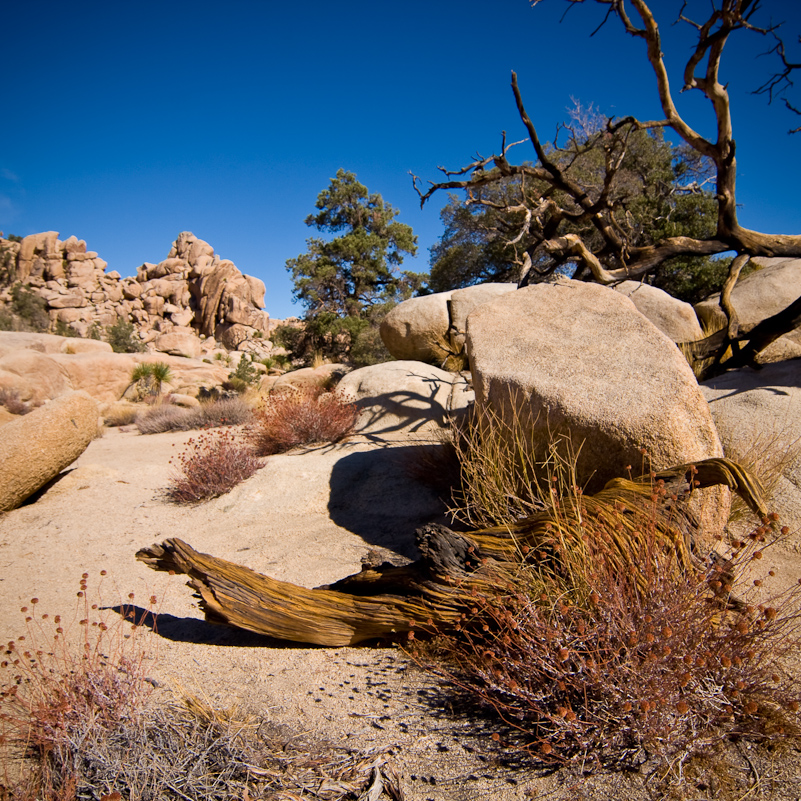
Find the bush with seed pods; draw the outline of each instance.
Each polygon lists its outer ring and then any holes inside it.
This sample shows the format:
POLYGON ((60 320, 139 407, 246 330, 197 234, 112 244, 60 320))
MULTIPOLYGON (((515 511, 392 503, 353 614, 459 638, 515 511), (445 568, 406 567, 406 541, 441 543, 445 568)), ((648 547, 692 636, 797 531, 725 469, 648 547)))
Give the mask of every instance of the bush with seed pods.
POLYGON ((186 449, 177 456, 170 460, 175 468, 165 495, 168 500, 177 503, 198 503, 227 493, 237 485, 254 474, 262 465, 262 461, 255 456, 251 447, 242 441, 229 429, 204 432, 188 441, 186 449))
POLYGON ((775 514, 765 519, 746 537, 731 544, 730 556, 681 566, 654 522, 673 500, 658 482, 653 489, 651 510, 636 511, 618 504, 595 517, 586 514, 570 537, 565 534, 576 518, 559 517, 559 509, 581 502, 580 491, 570 484, 554 498, 555 522, 541 547, 523 552, 516 572, 493 575, 473 593, 455 630, 432 639, 413 637, 412 654, 438 675, 463 701, 476 702, 505 728, 504 744, 528 751, 537 761, 553 764, 579 759, 585 766, 629 768, 651 757, 672 759, 732 737, 767 740, 801 735, 801 689, 782 664, 801 644, 801 586, 795 585, 775 597, 764 598, 760 579, 744 581, 744 574, 760 563, 764 549, 789 533, 779 528, 775 514), (620 571, 617 557, 624 542, 623 519, 629 525, 635 515, 636 570, 620 571))
POLYGON ((155 613, 156 596, 150 598, 148 608, 137 616, 133 593, 128 596, 129 604, 112 611, 89 601, 87 573, 81 575, 75 614, 69 619, 41 612, 37 597, 21 608, 26 633, 6 643, 0 655, 0 758, 5 772, 0 778, 10 798, 73 799, 82 788, 84 758, 94 744, 110 737, 143 709, 153 689, 144 672, 146 649, 140 637, 140 626, 155 613))

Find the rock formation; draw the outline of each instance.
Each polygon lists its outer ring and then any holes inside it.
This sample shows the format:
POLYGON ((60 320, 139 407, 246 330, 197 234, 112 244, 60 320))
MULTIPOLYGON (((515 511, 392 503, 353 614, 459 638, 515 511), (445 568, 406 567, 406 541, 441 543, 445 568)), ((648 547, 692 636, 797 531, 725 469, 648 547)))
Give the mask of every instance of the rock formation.
POLYGON ((111 326, 121 318, 133 324, 139 337, 151 350, 194 359, 218 347, 249 352, 264 357, 274 351, 268 334, 275 326, 263 309, 265 286, 259 279, 243 275, 231 261, 220 259, 209 244, 186 231, 179 235, 165 259, 157 264, 143 263, 135 276, 123 279, 117 271, 106 272, 107 263, 94 252, 87 250, 85 242, 73 236, 62 242, 55 231, 28 236, 18 242, 0 239, 0 305, 11 302, 11 288, 19 282, 45 301, 52 326, 66 327, 82 338, 89 336, 93 326, 111 326))
POLYGON ((0 442, 0 512, 15 508, 79 457, 97 434, 99 419, 98 405, 86 393, 72 392, 3 426, 0 442))
POLYGON ((156 360, 168 364, 173 378, 163 389, 168 392, 193 396, 198 394, 200 387, 217 387, 227 379, 229 371, 220 361, 199 361, 165 354, 139 353, 133 354, 113 353, 108 343, 43 334, 8 332, 0 331, 0 390, 15 390, 23 401, 37 404, 46 402, 74 390, 83 390, 101 405, 111 404, 121 398, 131 383, 131 372, 138 363, 156 360))
MULTIPOLYGON (((478 409, 490 409, 511 425, 515 415, 529 424, 543 442, 554 432, 569 431, 575 447, 581 447, 577 462, 578 480, 592 492, 613 478, 642 470, 644 447, 655 470, 691 461, 724 455, 709 408, 686 361, 672 341, 637 311, 628 297, 600 285, 563 279, 527 287, 477 307, 468 318, 467 345, 478 409)), ((716 488, 704 504, 702 524, 706 533, 720 534, 728 514, 728 502, 716 488)))
POLYGON ((394 358, 402 360, 416 360, 440 366, 463 353, 464 346, 466 317, 473 308, 500 295, 516 290, 516 284, 487 283, 455 290, 412 298, 403 302, 390 311, 381 324, 380 334, 386 348, 394 358))

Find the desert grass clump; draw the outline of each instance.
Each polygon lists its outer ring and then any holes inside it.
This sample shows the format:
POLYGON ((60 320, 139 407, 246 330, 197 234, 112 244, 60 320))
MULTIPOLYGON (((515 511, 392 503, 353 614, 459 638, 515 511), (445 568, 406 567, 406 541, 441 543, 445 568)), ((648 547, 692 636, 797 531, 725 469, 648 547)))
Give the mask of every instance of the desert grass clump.
MULTIPOLYGON (((453 518, 472 527, 488 527, 515 523, 546 508, 546 500, 551 496, 552 480, 558 473, 562 481, 569 483, 564 471, 570 464, 574 467, 580 450, 567 435, 552 434, 546 439, 537 433, 533 422, 519 411, 523 404, 511 403, 508 418, 503 418, 491 407, 479 410, 474 406, 465 416, 453 420, 441 450, 444 463, 455 462, 459 478, 453 489, 450 512, 453 518)), ((574 484, 578 480, 575 475, 570 479, 574 484)))
POLYGON ((202 402, 200 408, 203 419, 203 425, 211 427, 234 426, 246 424, 253 420, 253 408, 243 397, 235 397, 224 397, 214 401, 202 402))
POLYGON ((331 748, 234 708, 220 710, 181 690, 177 696, 156 689, 144 670, 149 658, 143 634, 157 623, 156 598, 151 596, 147 609, 139 608, 132 593, 127 604, 111 610, 88 601, 88 574, 82 576, 76 614, 69 620, 41 613, 37 598, 22 607, 25 634, 4 646, 0 664, 0 797, 5 801, 71 801, 77 798, 150 801, 179 799, 318 798, 337 801, 359 797, 369 788, 384 785, 395 799, 402 796, 398 779, 388 760, 374 750, 364 753, 331 748))
POLYGON ((104 415, 104 422, 107 427, 119 427, 131 425, 135 423, 139 414, 141 413, 141 408, 137 405, 125 403, 116 403, 107 409, 104 415))
POLYGON ((185 450, 169 461, 175 468, 165 495, 170 502, 188 504, 201 502, 227 493, 237 485, 254 474, 263 465, 248 444, 240 441, 236 435, 229 430, 218 430, 201 433, 197 438, 190 439, 185 450))
MULTIPOLYGON (((76 613, 69 619, 41 612, 36 597, 21 608, 26 633, 5 644, 0 663, 0 753, 5 770, 0 776, 8 799, 72 799, 84 793, 102 791, 96 797, 103 795, 103 785, 98 785, 92 765, 95 755, 101 752, 128 727, 136 724, 153 690, 145 675, 147 649, 141 639, 141 624, 152 617, 156 597, 151 597, 147 610, 136 611, 131 593, 128 606, 119 607, 120 614, 89 601, 87 573, 81 577, 76 613)), ((114 789, 107 784, 105 793, 114 789)))
POLYGON ((137 428, 141 434, 154 434, 177 430, 182 431, 197 429, 205 424, 200 408, 186 408, 168 404, 157 404, 137 414, 136 422, 137 428))
POLYGON ((320 444, 337 442, 352 433, 359 415, 359 409, 355 404, 321 388, 316 387, 295 390, 269 396, 263 407, 255 411, 255 421, 249 430, 249 438, 256 452, 262 456, 285 452, 299 445, 320 444))
POLYGON ((252 408, 244 399, 237 397, 202 402, 199 407, 185 408, 169 404, 158 404, 140 413, 136 420, 138 430, 143 434, 153 434, 176 430, 189 430, 241 425, 250 422, 253 416, 252 408))

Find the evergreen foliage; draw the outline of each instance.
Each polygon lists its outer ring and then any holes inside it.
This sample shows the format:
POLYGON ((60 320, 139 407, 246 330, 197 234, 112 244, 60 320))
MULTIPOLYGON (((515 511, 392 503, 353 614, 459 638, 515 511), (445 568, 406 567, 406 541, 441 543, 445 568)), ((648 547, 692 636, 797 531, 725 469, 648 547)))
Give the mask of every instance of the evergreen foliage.
POLYGON ((312 237, 307 240, 307 252, 286 262, 294 282, 294 296, 306 307, 305 330, 302 334, 288 334, 281 342, 296 359, 307 361, 322 356, 346 359, 356 353, 374 354, 374 348, 359 340, 372 340, 371 330, 376 329, 382 318, 393 305, 409 297, 422 286, 424 276, 399 269, 405 254, 416 254, 416 237, 409 226, 395 220, 398 212, 378 194, 370 194, 353 173, 340 169, 327 188, 319 194, 316 203, 317 213, 306 217, 306 225, 335 236, 329 239, 312 237))
POLYGON ((123 353, 144 352, 146 348, 144 344, 136 335, 135 329, 132 323, 123 318, 119 318, 114 324, 106 328, 106 337, 114 352, 123 353))
MULTIPOLYGON (((671 236, 710 237, 714 236, 718 211, 713 191, 706 188, 711 166, 685 145, 676 146, 663 138, 661 131, 642 131, 631 133, 622 164, 610 186, 610 201, 620 201, 635 245, 647 245, 671 236)), ((490 281, 515 283, 521 276, 520 254, 532 244, 524 237, 510 245, 524 225, 523 203, 530 206, 546 187, 530 179, 525 189, 519 177, 495 181, 480 190, 480 203, 452 194, 440 214, 445 229, 440 241, 431 248, 431 290, 438 292, 490 281), (517 204, 519 211, 508 211, 517 204)), ((569 142, 548 149, 550 154, 563 168, 566 175, 596 189, 603 184, 606 171, 602 136, 598 138, 600 119, 593 109, 575 106, 569 142)), ((683 300, 694 303, 721 289, 731 259, 683 256, 663 263, 650 280, 654 285, 683 300)), ((594 248, 602 244, 587 223, 562 227, 562 233, 577 233, 594 248)), ((569 199, 558 191, 551 194, 552 201, 569 208, 569 199)))

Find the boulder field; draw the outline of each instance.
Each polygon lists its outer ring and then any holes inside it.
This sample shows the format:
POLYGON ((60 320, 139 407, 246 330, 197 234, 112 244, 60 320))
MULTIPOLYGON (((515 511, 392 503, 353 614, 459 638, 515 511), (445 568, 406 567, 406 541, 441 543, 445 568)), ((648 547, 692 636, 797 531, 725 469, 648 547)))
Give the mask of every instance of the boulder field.
POLYGON ((132 323, 139 340, 155 351, 173 355, 197 358, 217 347, 254 353, 260 357, 269 355, 274 350, 268 336, 276 325, 264 310, 265 285, 261 280, 243 274, 233 263, 216 255, 211 245, 188 232, 182 232, 173 243, 166 258, 156 264, 145 262, 138 268, 136 276, 123 278, 118 271, 106 272, 108 264, 74 235, 62 242, 53 231, 28 236, 17 242, 0 238, 0 306, 12 304, 14 286, 21 285, 43 301, 52 326, 62 326, 81 338, 87 338, 95 327, 108 327, 121 320, 132 323))

